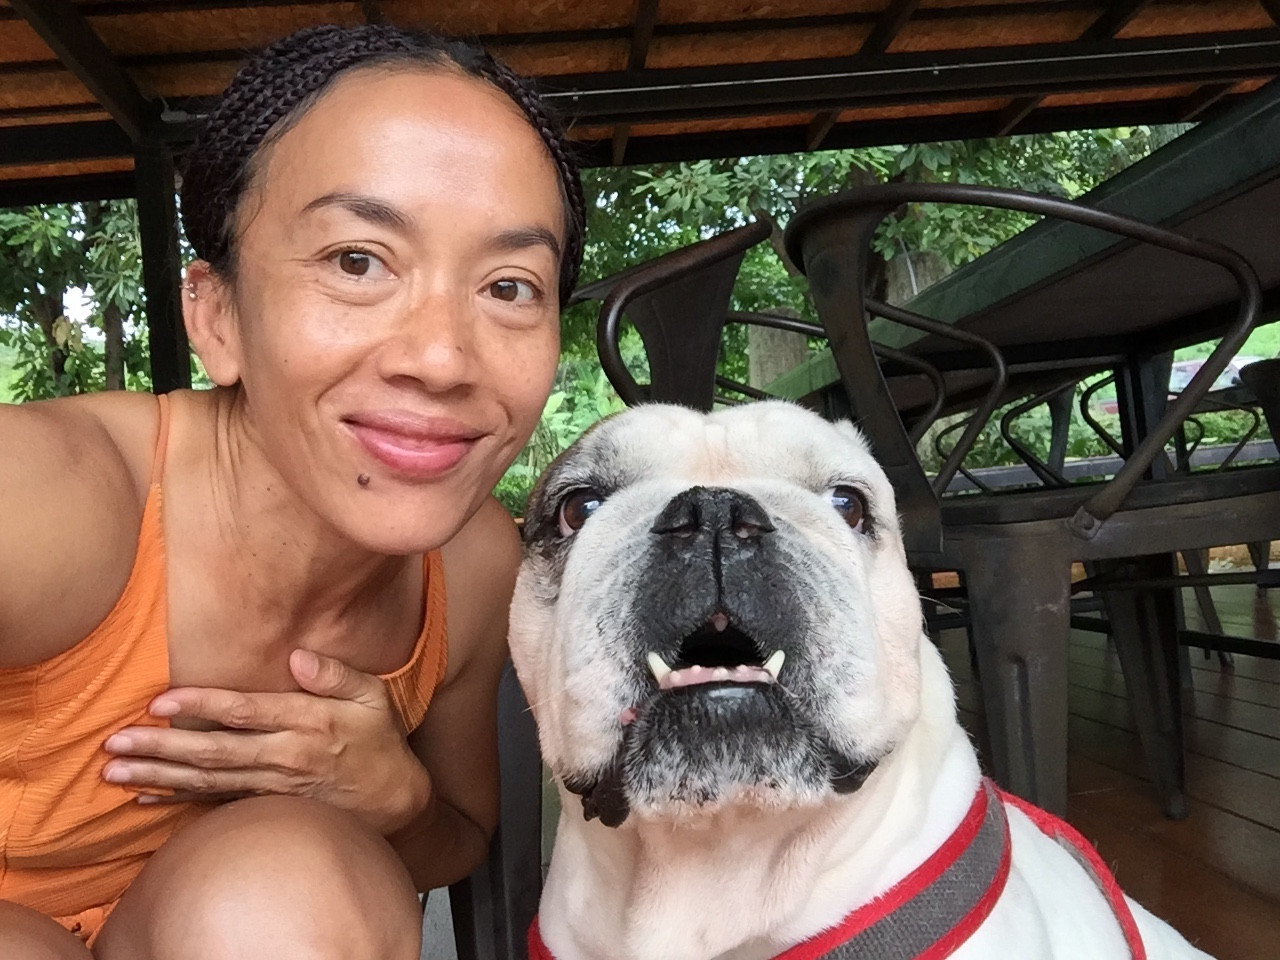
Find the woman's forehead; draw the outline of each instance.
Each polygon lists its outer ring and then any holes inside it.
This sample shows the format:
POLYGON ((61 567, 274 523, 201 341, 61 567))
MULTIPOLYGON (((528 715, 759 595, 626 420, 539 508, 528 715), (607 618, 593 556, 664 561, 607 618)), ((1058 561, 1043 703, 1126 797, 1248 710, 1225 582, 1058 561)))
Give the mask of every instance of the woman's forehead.
POLYGON ((335 193, 359 193, 379 197, 398 207, 464 207, 484 211, 510 210, 522 219, 545 220, 559 230, 563 210, 558 175, 545 144, 518 107, 502 92, 486 82, 449 68, 381 68, 364 68, 340 79, 269 149, 258 185, 264 202, 300 212, 317 197, 335 193))

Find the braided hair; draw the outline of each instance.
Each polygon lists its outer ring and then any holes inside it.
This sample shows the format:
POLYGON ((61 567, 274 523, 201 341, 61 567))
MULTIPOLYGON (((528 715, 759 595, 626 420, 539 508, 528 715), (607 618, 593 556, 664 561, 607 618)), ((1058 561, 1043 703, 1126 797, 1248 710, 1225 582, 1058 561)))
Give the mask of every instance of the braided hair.
POLYGON ((565 209, 566 239, 559 279, 560 302, 565 304, 576 283, 582 258, 585 211, 579 172, 560 126, 528 82, 476 46, 429 34, 408 32, 386 25, 368 25, 349 28, 326 25, 301 30, 267 47, 240 70, 204 122, 188 157, 181 184, 181 209, 186 234, 198 257, 208 262, 217 273, 230 279, 235 269, 235 220, 239 201, 251 182, 260 150, 287 132, 340 74, 352 68, 394 64, 415 64, 458 69, 499 89, 514 102, 546 145, 559 177, 565 209))

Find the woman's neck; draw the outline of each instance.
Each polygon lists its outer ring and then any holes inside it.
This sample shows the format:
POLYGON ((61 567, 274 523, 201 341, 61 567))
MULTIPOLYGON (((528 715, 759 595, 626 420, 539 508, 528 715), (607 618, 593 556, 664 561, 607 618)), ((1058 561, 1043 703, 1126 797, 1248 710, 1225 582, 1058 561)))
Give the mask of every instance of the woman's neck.
MULTIPOLYGON (((421 612, 422 558, 379 554, 350 540, 306 504, 270 462, 238 391, 216 390, 193 398, 204 407, 194 421, 205 435, 179 452, 182 471, 198 471, 174 493, 186 500, 176 526, 198 542, 205 572, 216 586, 218 607, 233 606, 222 619, 251 624, 256 649, 302 646, 343 657, 347 643, 368 643, 370 635, 412 641, 421 612), (202 505, 186 499, 194 495, 208 498, 202 505)), ((171 544, 171 555, 183 545, 171 544)))

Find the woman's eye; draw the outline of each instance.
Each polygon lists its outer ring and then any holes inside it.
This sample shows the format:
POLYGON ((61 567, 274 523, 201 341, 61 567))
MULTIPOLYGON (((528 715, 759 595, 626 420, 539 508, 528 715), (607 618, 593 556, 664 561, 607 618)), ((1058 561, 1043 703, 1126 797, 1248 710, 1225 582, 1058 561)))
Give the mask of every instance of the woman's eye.
POLYGON ((828 496, 832 505, 850 527, 858 532, 862 532, 865 524, 866 504, 864 495, 854 487, 847 485, 837 485, 829 491, 828 496))
POLYGON ((594 490, 586 487, 571 492, 562 499, 558 511, 558 523, 560 534, 565 537, 570 536, 584 525, 587 520, 603 503, 604 498, 594 490))
POLYGON ((503 279, 493 282, 489 287, 489 293, 495 299, 506 302, 533 302, 537 297, 537 292, 533 285, 524 281, 512 279, 503 279))
POLYGON ((385 273, 386 269, 379 258, 365 251, 350 249, 338 252, 336 256, 336 263, 340 270, 346 275, 357 278, 369 278, 376 277, 380 272, 385 273))

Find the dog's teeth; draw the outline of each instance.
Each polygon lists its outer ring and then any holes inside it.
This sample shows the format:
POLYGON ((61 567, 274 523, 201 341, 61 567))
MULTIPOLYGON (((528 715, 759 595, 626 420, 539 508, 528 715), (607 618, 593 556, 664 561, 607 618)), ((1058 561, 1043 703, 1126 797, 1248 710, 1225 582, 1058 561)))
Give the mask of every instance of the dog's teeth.
POLYGON ((712 679, 715 681, 723 681, 728 680, 732 677, 730 671, 724 667, 716 667, 712 673, 712 679))
POLYGON ((710 623, 716 632, 722 632, 727 629, 729 622, 728 616, 722 612, 717 612, 711 616, 710 623))
POLYGON ((651 651, 647 654, 647 663, 657 682, 661 685, 664 680, 672 671, 660 655, 655 652, 651 651))
POLYGON ((781 650, 777 650, 763 663, 763 669, 767 671, 776 682, 785 660, 785 653, 781 650))

